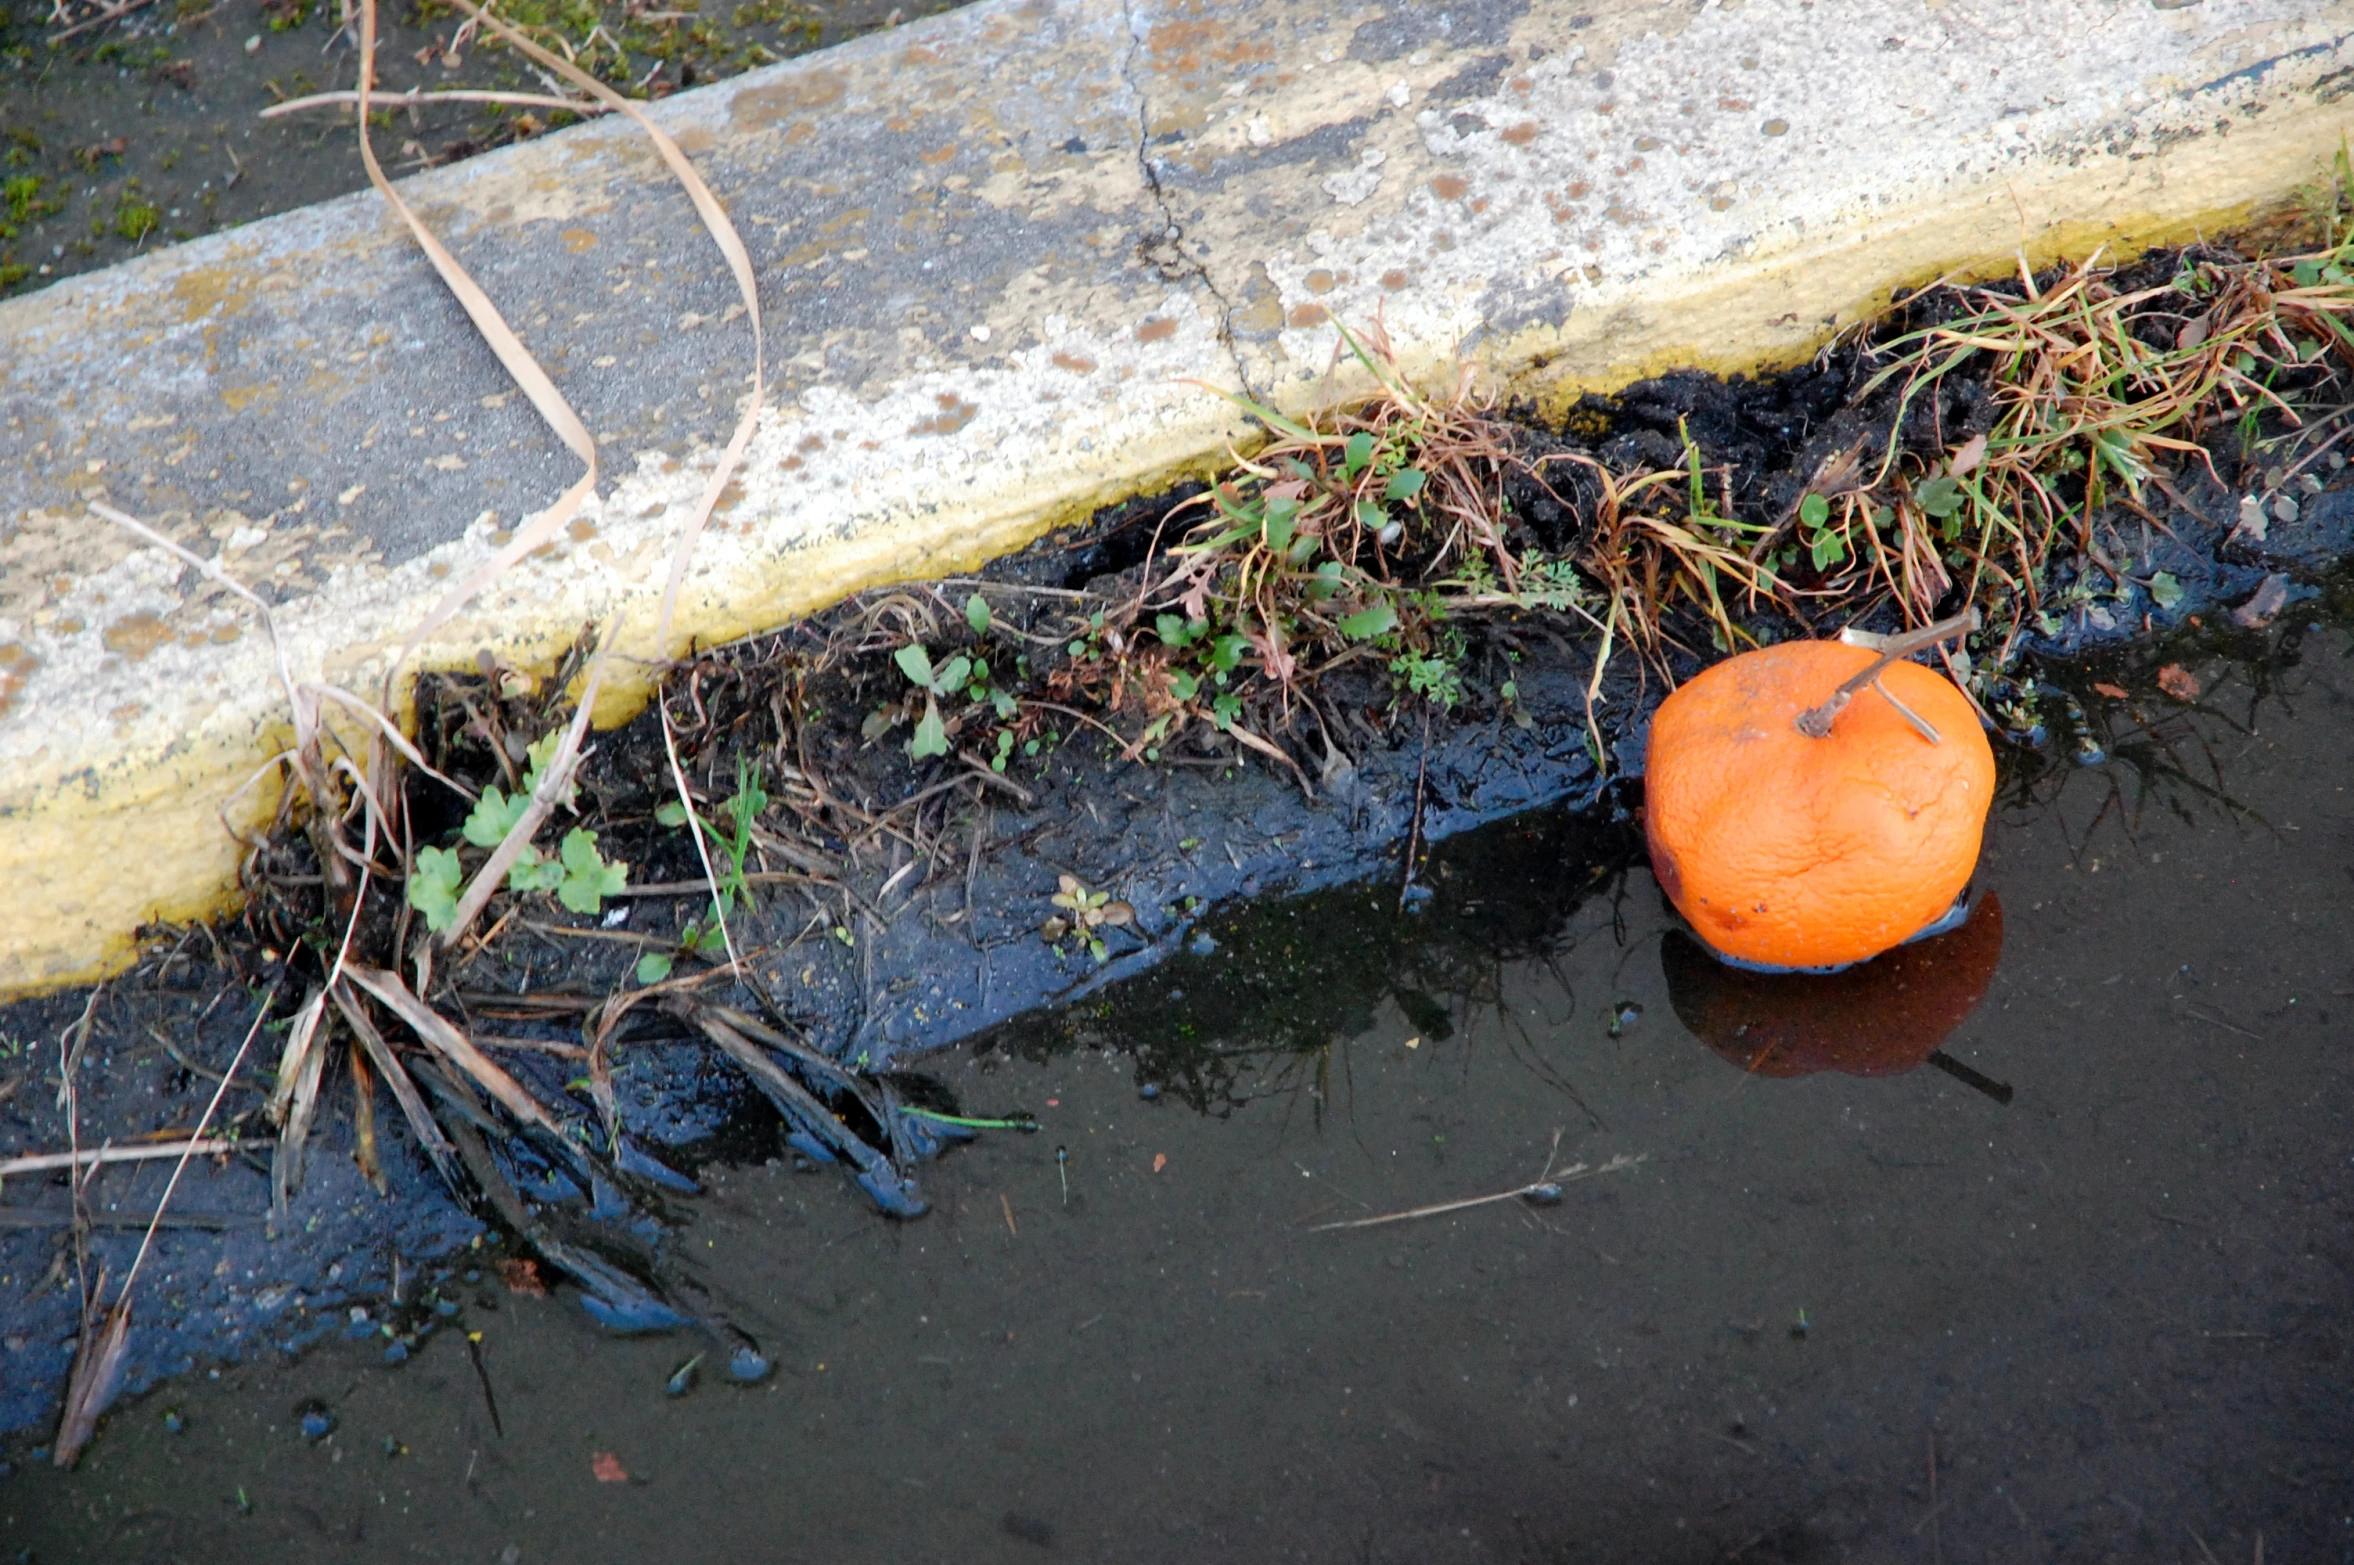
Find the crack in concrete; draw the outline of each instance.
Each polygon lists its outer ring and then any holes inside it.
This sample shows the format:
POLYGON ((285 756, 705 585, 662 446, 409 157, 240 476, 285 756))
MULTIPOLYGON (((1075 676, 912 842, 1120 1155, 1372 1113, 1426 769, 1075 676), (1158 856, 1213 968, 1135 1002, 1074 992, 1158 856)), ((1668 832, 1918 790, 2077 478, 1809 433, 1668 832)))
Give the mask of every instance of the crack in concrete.
POLYGON ((1214 302, 1218 338, 1227 351, 1244 395, 1263 402, 1264 397, 1252 384, 1233 326, 1234 308, 1213 279, 1204 263, 1188 255, 1183 246, 1184 230, 1176 215, 1149 150, 1149 101, 1137 68, 1146 37, 1135 0, 1122 0, 1129 41, 1120 72, 1136 104, 1137 126, 1135 149, 1138 166, 1161 216, 1162 230, 1139 244, 1139 254, 1157 268, 1166 280, 1191 279, 1214 302))

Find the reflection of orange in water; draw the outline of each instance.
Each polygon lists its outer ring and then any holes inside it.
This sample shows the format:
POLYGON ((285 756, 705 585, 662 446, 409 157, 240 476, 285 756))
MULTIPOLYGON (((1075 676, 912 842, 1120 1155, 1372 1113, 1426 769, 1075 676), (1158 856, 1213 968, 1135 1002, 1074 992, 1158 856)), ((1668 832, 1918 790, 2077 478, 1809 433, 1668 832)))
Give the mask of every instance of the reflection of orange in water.
POLYGON ((1662 963, 1673 1009, 1689 1030, 1723 1057, 1756 1074, 1784 1078, 1828 1070, 1861 1076, 1895 1075, 1920 1066, 1983 1001, 2002 953, 2003 923, 1999 899, 1989 891, 1958 930, 1900 947, 1868 962, 1831 974, 1768 974, 1734 968, 1716 960, 1699 943, 1675 930, 1663 942, 1662 963))

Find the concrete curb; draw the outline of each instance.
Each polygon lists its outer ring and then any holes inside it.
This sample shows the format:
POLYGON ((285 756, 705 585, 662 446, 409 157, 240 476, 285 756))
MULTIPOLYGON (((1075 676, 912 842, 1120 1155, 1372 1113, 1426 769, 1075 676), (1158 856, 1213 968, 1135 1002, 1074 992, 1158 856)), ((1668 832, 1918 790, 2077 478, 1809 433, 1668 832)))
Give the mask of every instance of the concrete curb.
MULTIPOLYGON (((655 113, 700 162, 755 252, 779 375, 770 416, 695 563, 677 629, 709 641, 769 626, 875 583, 961 570, 1099 505, 1213 464, 1245 427, 1201 382, 1297 408, 1333 393, 1334 320, 1381 321, 1409 370, 1436 379, 1465 355, 1499 385, 1551 404, 1676 364, 1733 371, 1795 362, 1905 286, 1937 274, 2166 242, 2247 219, 2318 176, 2349 122, 2354 0, 1749 1, 1515 0, 1309 8, 1259 0, 986 0, 965 10, 667 101, 655 113)), ((268 588, 297 675, 365 690, 432 600, 574 475, 377 199, 363 194, 195 243, 0 305, 0 885, 0 992, 89 977, 123 961, 136 923, 218 908, 240 851, 215 814, 282 737, 283 708, 268 650, 225 592, 90 519, 85 501, 104 497, 268 588)), ((625 650, 648 659, 664 559, 747 386, 748 346, 723 269, 680 194, 628 127, 605 121, 414 178, 408 195, 506 310, 600 437, 608 482, 567 538, 434 639, 427 664, 466 663, 481 646, 528 663, 626 608, 625 650)), ((232 813, 250 824, 271 802, 255 790, 232 813)))

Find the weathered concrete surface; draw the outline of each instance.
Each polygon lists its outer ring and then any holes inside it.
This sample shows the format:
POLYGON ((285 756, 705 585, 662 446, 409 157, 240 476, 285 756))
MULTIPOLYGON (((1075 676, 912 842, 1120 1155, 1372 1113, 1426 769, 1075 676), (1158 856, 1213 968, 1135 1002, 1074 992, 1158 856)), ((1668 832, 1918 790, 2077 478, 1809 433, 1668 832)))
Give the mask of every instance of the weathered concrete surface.
MULTIPOLYGON (((1271 0, 987 0, 966 10, 668 101, 655 112, 703 165, 754 251, 772 331, 769 415, 690 578, 678 633, 715 640, 775 623, 870 583, 969 566, 1091 506, 1211 462, 1243 426, 1199 381, 1299 406, 1327 393, 1334 319, 1384 321, 1404 363, 1432 377, 1463 352, 1501 384, 1553 399, 1681 362, 1732 369, 1794 361, 1888 293, 1944 269, 2140 246, 2239 221, 2317 176, 2349 120, 2354 0, 1705 0, 1474 0, 1306 6, 1271 0)), ((63 981, 120 961, 135 923, 215 906, 239 851, 214 814, 282 734, 282 704, 262 639, 221 589, 89 518, 92 497, 136 512, 270 593, 296 671, 364 689, 434 599, 574 473, 375 197, 356 195, 0 305, 0 990, 63 981)), ((629 127, 606 121, 414 178, 408 194, 503 306, 600 437, 607 482, 566 538, 433 638, 427 662, 464 662, 482 645, 528 661, 626 605, 629 650, 648 655, 664 558, 748 384, 749 340, 724 273, 681 195, 629 127)))

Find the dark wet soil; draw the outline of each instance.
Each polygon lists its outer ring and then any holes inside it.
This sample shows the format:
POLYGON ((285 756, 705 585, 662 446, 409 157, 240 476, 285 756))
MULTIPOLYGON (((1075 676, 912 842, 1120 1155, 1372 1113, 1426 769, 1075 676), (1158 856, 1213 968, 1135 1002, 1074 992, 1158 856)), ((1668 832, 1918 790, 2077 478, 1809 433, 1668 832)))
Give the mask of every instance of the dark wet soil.
MULTIPOLYGON (((677 1204, 682 1260, 775 1361, 768 1380, 738 1388, 711 1357, 681 1397, 664 1388, 700 1340, 604 1336, 566 1299, 513 1292, 490 1250, 375 1284, 337 1338, 296 1359, 268 1355, 123 1403, 76 1474, 28 1462, 0 1488, 0 1533, 32 1559, 769 1559, 2230 1560, 2354 1559, 2354 1421, 2343 1393, 2354 1312, 2347 913, 2354 886, 2354 634, 2305 610, 2258 639, 2224 635, 2108 654, 2065 673, 2099 763, 2012 752, 1987 842, 1975 928, 2000 906, 2000 966, 1983 939, 1939 959, 1986 996, 1941 1042, 1946 1069, 1775 1077, 1731 1064, 1721 1001, 1678 977, 1666 912, 1622 822, 1541 811, 1462 837, 1433 855, 1430 900, 1402 914, 1390 882, 1231 908, 1158 968, 924 1062, 968 1112, 1035 1114, 1038 1134, 987 1133, 929 1170, 930 1216, 888 1224, 844 1180, 773 1157, 705 1169, 708 1194, 677 1204), (1558 1131, 1560 1164, 1640 1163, 1564 1183, 1558 1205, 1513 1200, 1389 1226, 1317 1233, 1313 1225, 1513 1189, 1541 1177, 1558 1131), (388 1365, 383 1322, 436 1328, 388 1365), (2200 682, 2195 703, 2158 692, 2166 665, 2200 682)), ((1892 1070, 1921 1055, 1917 1035, 1848 1069, 1892 1070)))
MULTIPOLYGON (((356 85, 356 33, 343 35, 337 0, 157 0, 119 20, 59 41, 50 0, 0 0, 0 298, 161 247, 363 188, 366 182, 347 110, 322 109, 264 121, 261 111, 288 100, 356 85)), ((522 0, 499 8, 508 20, 541 23, 576 46, 605 29, 583 57, 609 83, 655 97, 953 6, 953 0, 757 0, 705 6, 694 0, 656 6, 592 0, 522 0)), ((504 51, 457 44, 462 14, 428 0, 387 0, 380 10, 380 81, 384 91, 470 89, 547 93, 551 89, 504 51)), ((391 174, 460 158, 570 121, 546 109, 444 105, 393 114, 375 141, 391 174)), ((67 0, 65 26, 106 9, 90 0, 67 0)))

